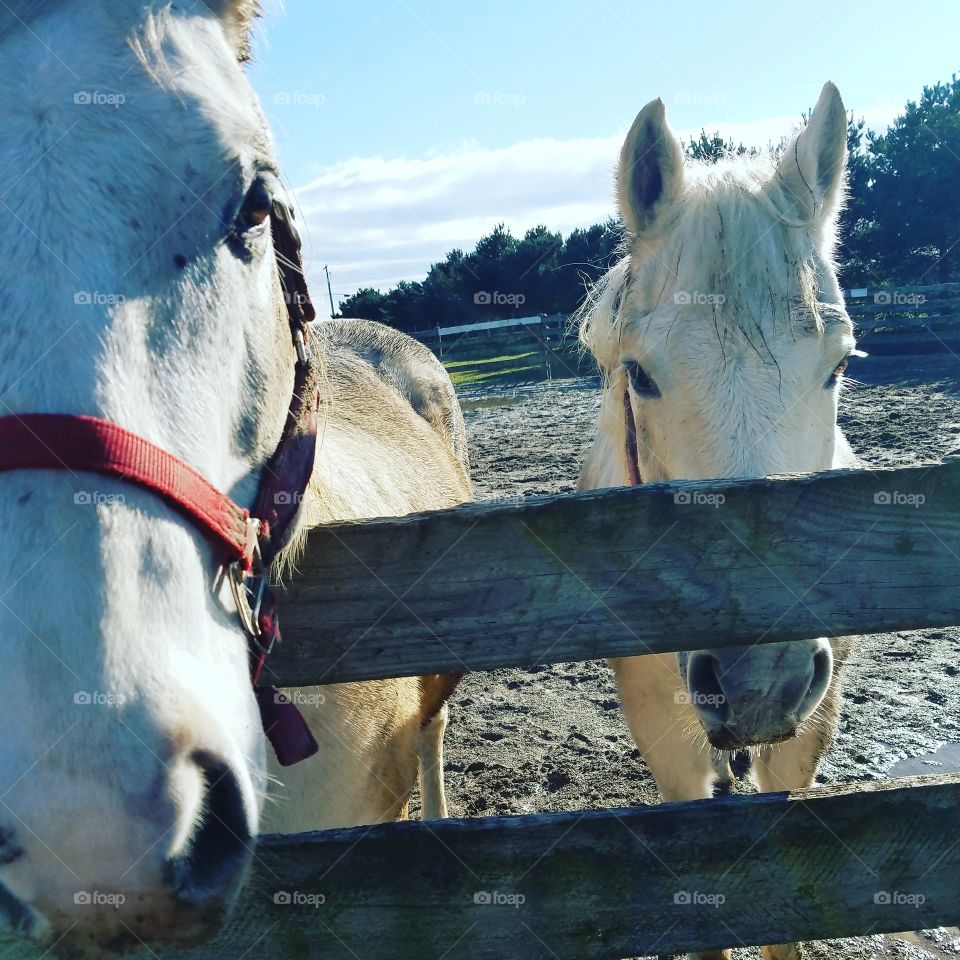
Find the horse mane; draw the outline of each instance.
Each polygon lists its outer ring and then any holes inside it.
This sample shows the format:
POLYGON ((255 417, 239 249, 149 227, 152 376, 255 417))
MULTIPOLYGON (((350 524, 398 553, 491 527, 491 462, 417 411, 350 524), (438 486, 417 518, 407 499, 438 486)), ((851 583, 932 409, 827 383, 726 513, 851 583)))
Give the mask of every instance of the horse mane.
POLYGON ((618 362, 618 345, 620 325, 620 305, 630 282, 629 272, 630 256, 625 254, 604 275, 588 288, 585 300, 575 313, 570 323, 577 329, 581 345, 592 354, 605 378, 618 362))
POLYGON ((227 20, 227 32, 237 51, 238 58, 241 63, 248 63, 251 59, 251 31, 254 20, 263 15, 261 0, 206 0, 215 9, 221 9, 227 20))
MULTIPOLYGON (((837 211, 818 211, 806 220, 785 214, 789 206, 780 184, 776 153, 772 150, 756 156, 738 156, 730 154, 713 162, 686 159, 683 192, 671 202, 647 237, 650 251, 668 243, 672 234, 691 237, 703 244, 714 244, 733 264, 746 259, 744 273, 762 276, 761 252, 750 244, 746 250, 736 251, 738 238, 723 220, 725 212, 742 223, 780 222, 786 229, 784 254, 800 280, 800 300, 815 316, 818 286, 813 256, 815 251, 832 262, 835 247, 837 211)), ((605 382, 618 365, 623 316, 621 306, 636 276, 631 274, 633 237, 625 236, 618 261, 588 289, 584 302, 571 319, 581 343, 596 359, 605 382)), ((691 289, 707 291, 721 289, 731 271, 717 272, 715 263, 695 263, 701 279, 691 289)), ((647 256, 636 266, 637 274, 649 276, 657 269, 654 256, 647 256)), ((679 276, 682 244, 679 251, 660 258, 677 265, 660 269, 660 274, 675 268, 674 280, 679 276)), ((787 312, 792 318, 803 312, 788 304, 787 312)), ((667 278, 663 292, 671 293, 675 288, 667 278)), ((741 333, 752 338, 754 331, 741 329, 741 333)))

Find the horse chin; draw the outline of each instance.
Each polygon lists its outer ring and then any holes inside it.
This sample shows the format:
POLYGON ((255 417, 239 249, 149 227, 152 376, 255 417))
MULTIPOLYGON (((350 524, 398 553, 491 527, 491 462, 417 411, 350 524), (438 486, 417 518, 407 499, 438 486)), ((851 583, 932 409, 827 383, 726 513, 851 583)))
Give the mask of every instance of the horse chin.
MULTIPOLYGON (((23 904, 24 916, 34 921, 30 923, 8 924, 11 933, 46 949, 43 955, 63 960, 116 960, 134 955, 156 956, 155 950, 200 947, 216 937, 228 919, 235 905, 236 896, 211 902, 184 904, 174 892, 160 894, 144 892, 130 895, 120 906, 80 904, 78 910, 48 909, 45 903, 35 908, 23 904)), ((3 951, 4 940, 0 933, 0 955, 6 955, 3 951)))
POLYGON ((765 732, 753 734, 739 731, 728 727, 705 729, 707 738, 712 746, 716 749, 724 751, 733 751, 785 742, 795 737, 797 733, 796 725, 791 725, 778 732, 765 732))
POLYGON ((67 932, 60 934, 46 954, 58 960, 117 960, 134 955, 155 956, 154 950, 166 947, 178 949, 200 947, 212 940, 222 928, 225 918, 223 911, 217 911, 215 916, 183 920, 182 914, 171 915, 161 929, 165 932, 155 937, 139 928, 136 919, 128 916, 123 920, 104 917, 103 927, 77 927, 73 921, 54 924, 55 928, 60 927, 67 932), (171 931, 175 931, 175 939, 170 938, 171 931))

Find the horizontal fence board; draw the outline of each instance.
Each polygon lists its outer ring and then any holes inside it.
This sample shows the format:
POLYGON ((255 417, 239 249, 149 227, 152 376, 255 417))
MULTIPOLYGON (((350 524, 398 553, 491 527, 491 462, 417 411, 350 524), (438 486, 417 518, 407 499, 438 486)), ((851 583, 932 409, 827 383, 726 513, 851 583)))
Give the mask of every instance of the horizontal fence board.
POLYGON ((948 316, 881 318, 861 327, 856 331, 859 338, 878 332, 882 335, 896 334, 913 332, 928 335, 930 330, 936 331, 941 330, 953 331, 960 320, 960 315, 952 314, 948 316))
POLYGON ((871 347, 879 341, 901 342, 910 336, 935 342, 939 336, 948 337, 956 336, 960 322, 960 315, 952 315, 948 317, 907 318, 885 318, 859 327, 857 331, 858 345, 865 347, 869 353, 871 347))
POLYGON ((929 330, 951 330, 955 328, 959 317, 956 313, 951 315, 903 316, 887 316, 854 318, 855 333, 858 339, 877 331, 884 334, 895 334, 907 332, 916 332, 925 333, 929 330))
POLYGON ((949 294, 955 292, 960 292, 960 283, 945 283, 921 285, 891 286, 873 286, 849 288, 843 291, 845 298, 853 298, 853 291, 866 289, 867 293, 860 296, 872 298, 878 294, 891 294, 898 293, 905 294, 918 293, 935 295, 936 294, 949 294))
POLYGON ((946 464, 889 470, 842 471, 786 479, 657 485, 498 504, 477 504, 431 514, 320 527, 310 533, 308 549, 280 598, 285 641, 268 663, 274 683, 296 685, 493 668, 837 635, 960 624, 960 459, 946 464))
POLYGON ((960 332, 952 331, 931 332, 926 330, 913 332, 909 331, 890 333, 879 333, 869 337, 862 337, 859 342, 871 357, 892 356, 917 356, 952 352, 960 354, 960 332))
POLYGON ((162 953, 164 959, 233 960, 242 955, 343 960, 496 960, 553 957, 557 960, 603 960, 659 953, 915 930, 958 923, 960 912, 960 780, 956 777, 926 777, 854 787, 740 797, 619 810, 399 824, 265 839, 258 852, 256 874, 232 927, 214 943, 192 953, 162 953))
POLYGON ((446 327, 436 327, 437 336, 454 336, 471 332, 504 329, 522 326, 540 325, 543 321, 540 315, 524 317, 492 320, 446 327))
POLYGON ((955 311, 960 300, 954 298, 948 301, 938 301, 928 300, 919 304, 865 304, 847 311, 853 319, 868 317, 874 318, 881 314, 885 319, 893 321, 900 319, 941 319, 952 311, 955 311))

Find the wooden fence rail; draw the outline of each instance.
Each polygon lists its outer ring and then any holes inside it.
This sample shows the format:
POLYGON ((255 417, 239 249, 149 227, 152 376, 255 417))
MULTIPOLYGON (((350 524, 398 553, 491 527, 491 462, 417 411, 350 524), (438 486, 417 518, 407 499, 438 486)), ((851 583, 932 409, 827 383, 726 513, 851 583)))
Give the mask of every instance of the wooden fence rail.
MULTIPOLYGON (((279 682, 305 684, 689 648, 960 623, 960 467, 957 463, 752 481, 663 485, 497 505, 478 505, 421 516, 323 527, 313 533, 302 569, 283 596, 287 640, 276 664, 279 682)), ((920 929, 957 922, 960 891, 960 777, 946 776, 619 810, 384 825, 261 840, 252 882, 231 925, 216 941, 197 950, 162 954, 164 960, 234 960, 240 956, 346 960, 534 960, 591 960, 920 929)))
MULTIPOLYGON (((676 484, 463 508, 426 515, 328 526, 312 532, 301 570, 282 591, 286 641, 271 665, 276 683, 294 685, 490 668, 960 623, 960 467, 957 463, 752 481, 676 484)), ((216 941, 194 951, 164 952, 164 960, 233 960, 242 956, 340 960, 533 960, 594 960, 921 929, 957 922, 960 906, 960 776, 946 776, 619 810, 383 825, 261 840, 253 878, 233 922, 216 941)))
POLYGON ((874 355, 937 352, 960 349, 960 283, 892 287, 871 287, 845 291, 847 310, 853 320, 861 346, 874 355))
POLYGON ((271 660, 272 680, 285 686, 492 668, 956 624, 960 616, 960 460, 945 464, 888 470, 844 471, 785 479, 659 485, 500 504, 483 504, 404 518, 335 525, 314 530, 301 567, 281 596, 285 642, 271 660))
POLYGON ((215 942, 194 953, 162 954, 180 960, 235 960, 241 956, 336 960, 497 960, 553 957, 557 960, 602 960, 701 949, 923 929, 957 922, 960 899, 960 777, 927 777, 852 787, 661 805, 656 807, 458 821, 419 822, 265 839, 259 848, 255 878, 231 928, 215 942))
MULTIPOLYGON (((853 320, 863 347, 874 354, 923 353, 960 348, 960 282, 893 286, 871 286, 844 290, 847 310, 853 320)), ((457 345, 466 350, 479 343, 496 342, 500 351, 509 352, 519 343, 527 343, 533 327, 516 327, 496 332, 496 338, 491 331, 475 333, 466 325, 463 333, 446 335, 444 351, 451 347, 457 355, 457 345)), ((537 336, 543 338, 548 330, 551 341, 572 342, 568 316, 555 315, 543 318, 537 336)), ((418 331, 412 335, 434 349, 440 349, 440 342, 434 329, 418 331)), ((566 371, 574 364, 559 364, 560 375, 575 375, 566 371)))
MULTIPOLYGON (((287 636, 277 678, 286 684, 369 678, 728 644, 959 623, 960 614, 960 461, 931 466, 750 481, 665 485, 495 506, 480 505, 410 518, 335 525, 314 531, 302 570, 284 596, 287 636)), ((534 960, 593 960, 920 929, 957 922, 960 906, 960 776, 946 776, 617 810, 382 825, 260 840, 254 873, 234 920, 217 940, 194 951, 164 952, 164 960, 234 960, 242 956, 335 960, 534 960)))

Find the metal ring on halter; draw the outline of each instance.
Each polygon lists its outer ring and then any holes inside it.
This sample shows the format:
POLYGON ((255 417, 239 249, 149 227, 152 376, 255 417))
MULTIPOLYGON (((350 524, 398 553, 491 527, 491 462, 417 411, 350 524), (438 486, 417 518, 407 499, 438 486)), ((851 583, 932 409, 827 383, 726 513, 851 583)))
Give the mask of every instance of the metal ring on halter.
POLYGON ((229 581, 235 604, 240 621, 245 631, 252 639, 257 640, 261 634, 258 620, 259 610, 266 584, 264 575, 252 576, 244 572, 242 563, 234 562, 228 569, 229 581), (249 582, 252 578, 259 582, 256 590, 252 589, 249 582))
POLYGON ((298 361, 301 366, 306 366, 310 358, 310 352, 309 345, 302 329, 295 330, 294 339, 298 361))
POLYGON ((276 629, 270 633, 269 642, 265 645, 261 641, 263 634, 262 632, 257 636, 250 638, 250 642, 259 654, 265 658, 270 656, 278 641, 279 633, 276 629))
POLYGON ((268 574, 264 567, 259 545, 260 521, 252 518, 248 522, 250 566, 243 561, 235 561, 228 567, 228 577, 240 621, 246 633, 255 641, 259 639, 262 633, 259 622, 260 611, 267 586, 268 574))

